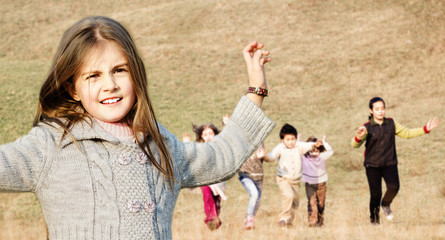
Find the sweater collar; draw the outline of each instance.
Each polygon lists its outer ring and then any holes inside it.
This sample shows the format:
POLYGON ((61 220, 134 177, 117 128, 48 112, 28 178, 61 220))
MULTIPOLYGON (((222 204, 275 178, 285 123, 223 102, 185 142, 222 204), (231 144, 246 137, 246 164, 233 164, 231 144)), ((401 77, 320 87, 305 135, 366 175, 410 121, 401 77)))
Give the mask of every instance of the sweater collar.
MULTIPOLYGON (((74 138, 77 141, 88 140, 92 139, 103 140, 115 143, 119 143, 119 139, 106 131, 94 120, 88 120, 78 122, 74 125, 70 131, 70 134, 65 136, 61 142, 61 146, 63 147, 74 142, 74 138)), ((61 131, 61 138, 63 132, 61 131)), ((57 129, 61 129, 58 126, 57 129)))
MULTIPOLYGON (((57 142, 60 141, 60 146, 60 147, 64 147, 75 142, 75 141, 90 140, 94 139, 98 140, 107 141, 113 143, 122 143, 132 145, 136 144, 133 142, 128 142, 128 143, 120 141, 118 138, 109 133, 105 130, 94 120, 86 119, 86 120, 78 122, 74 125, 70 131, 70 134, 66 135, 61 141, 59 140, 63 137, 63 130, 58 124, 54 123, 50 123, 46 124, 40 123, 39 126, 49 128, 57 142)), ((163 135, 166 141, 169 141, 168 130, 163 127, 160 123, 157 123, 160 131, 161 135, 163 135)), ((142 140, 143 136, 142 134, 137 134, 138 139, 142 140)))
POLYGON ((134 140, 134 136, 133 131, 126 123, 122 123, 116 122, 118 123, 112 123, 106 122, 96 119, 94 120, 106 131, 111 134, 115 137, 122 141, 132 141, 134 140))
MULTIPOLYGON (((46 128, 51 132, 54 137, 55 141, 60 143, 60 147, 64 147, 77 141, 88 140, 94 139, 107 141, 118 144, 119 140, 111 134, 106 131, 95 121, 87 118, 87 119, 80 121, 73 125, 68 134, 66 134, 63 137, 64 132, 63 128, 55 122, 39 123, 39 126, 46 128)), ((66 122, 68 120, 60 119, 62 122, 66 122)))
MULTIPOLYGON (((370 120, 370 122, 371 126, 380 125, 379 123, 375 122, 374 118, 372 117, 370 120)), ((388 122, 387 118, 384 117, 382 125, 389 123, 388 122)))

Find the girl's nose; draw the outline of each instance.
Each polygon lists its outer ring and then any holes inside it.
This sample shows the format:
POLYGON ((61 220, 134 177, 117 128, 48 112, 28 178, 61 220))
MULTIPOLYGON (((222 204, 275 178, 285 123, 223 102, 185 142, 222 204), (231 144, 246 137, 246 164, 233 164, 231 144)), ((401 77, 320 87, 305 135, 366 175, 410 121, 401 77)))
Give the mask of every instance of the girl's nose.
POLYGON ((112 91, 118 88, 115 77, 111 74, 104 76, 103 81, 103 90, 106 91, 112 91))

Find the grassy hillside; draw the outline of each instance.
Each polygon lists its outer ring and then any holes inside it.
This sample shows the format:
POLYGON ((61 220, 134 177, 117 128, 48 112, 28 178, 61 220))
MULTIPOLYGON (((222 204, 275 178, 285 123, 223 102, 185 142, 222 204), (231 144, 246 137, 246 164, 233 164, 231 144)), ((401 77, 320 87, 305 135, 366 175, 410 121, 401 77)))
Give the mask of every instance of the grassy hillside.
MULTIPOLYGON (((276 164, 267 164, 262 203, 256 220, 257 230, 245 233, 240 229, 249 197, 235 176, 228 184, 228 199, 222 206, 222 229, 209 233, 204 224, 201 195, 183 191, 177 203, 173 225, 174 239, 202 239, 209 236, 219 239, 259 238, 326 239, 445 239, 445 181, 441 173, 445 169, 444 146, 445 123, 443 123, 429 135, 410 140, 397 139, 401 189, 394 202, 395 222, 385 222, 377 227, 368 225, 368 188, 362 163, 363 149, 351 149, 349 143, 357 128, 367 120, 369 98, 379 95, 387 101, 387 115, 394 118, 406 127, 421 127, 429 118, 436 116, 445 121, 445 3, 441 1, 400 0, 386 1, 357 0, 327 1, 191 1, 100 1, 96 4, 89 1, 0 1, 0 93, 4 103, 0 105, 0 143, 10 142, 29 131, 37 104, 37 94, 46 74, 62 33, 75 22, 88 15, 105 15, 120 21, 130 30, 143 56, 149 77, 150 94, 158 119, 178 136, 191 131, 191 123, 213 122, 220 127, 221 117, 226 113, 230 113, 247 87, 247 76, 241 53, 242 48, 252 40, 262 41, 271 52, 272 62, 265 68, 271 93, 264 103, 264 111, 278 125, 264 143, 269 151, 279 142, 278 131, 285 122, 292 124, 303 134, 303 140, 310 135, 321 137, 324 133, 335 152, 328 165, 329 176, 326 212, 326 226, 321 229, 309 229, 306 223, 306 202, 303 185, 300 192, 300 208, 293 228, 283 230, 276 226, 280 205, 280 193, 274 181, 276 164)), ((0 198, 0 239, 44 239, 46 234, 38 203, 33 194, 1 193, 0 198)))

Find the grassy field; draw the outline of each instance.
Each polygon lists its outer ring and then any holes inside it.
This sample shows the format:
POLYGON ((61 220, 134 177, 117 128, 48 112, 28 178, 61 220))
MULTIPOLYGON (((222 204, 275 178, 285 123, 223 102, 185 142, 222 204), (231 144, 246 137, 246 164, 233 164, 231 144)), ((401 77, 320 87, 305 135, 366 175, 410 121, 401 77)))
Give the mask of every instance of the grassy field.
MULTIPOLYGON (((445 121, 445 1, 390 0, 286 1, 194 1, 190 0, 144 1, 49 1, 0 1, 0 92, 3 102, 0 106, 0 143, 7 143, 28 132, 31 126, 37 103, 37 94, 48 70, 62 33, 75 22, 88 15, 105 15, 122 22, 132 33, 144 58, 149 78, 150 93, 158 119, 178 136, 191 131, 191 123, 213 122, 220 127, 221 117, 226 113, 230 113, 247 87, 247 76, 241 53, 242 48, 252 40, 262 41, 271 52, 272 62, 265 68, 271 93, 264 103, 264 111, 278 125, 264 143, 269 151, 279 142, 278 131, 285 122, 292 124, 303 134, 303 140, 310 135, 321 137, 324 133, 335 152, 328 164, 328 185, 325 227, 314 229, 307 226, 306 200, 303 185, 300 192, 301 201, 293 228, 281 229, 276 225, 280 208, 280 193, 275 183, 276 163, 265 164, 265 178, 262 202, 256 221, 257 229, 249 232, 242 231, 241 227, 247 204, 248 196, 236 177, 229 181, 227 191, 229 199, 222 204, 222 228, 210 233, 204 223, 202 195, 183 190, 176 206, 173 224, 173 239, 445 239, 445 180, 442 174, 445 169, 444 122, 429 135, 410 140, 397 139, 401 188, 392 206, 396 218, 391 223, 383 220, 381 226, 370 226, 368 218, 369 193, 363 166, 363 149, 352 149, 349 144, 357 128, 367 120, 369 98, 379 95, 387 101, 387 115, 394 118, 406 127, 422 127, 429 118, 436 116, 445 121)), ((46 239, 46 230, 38 202, 31 193, 1 193, 0 198, 0 239, 46 239)))

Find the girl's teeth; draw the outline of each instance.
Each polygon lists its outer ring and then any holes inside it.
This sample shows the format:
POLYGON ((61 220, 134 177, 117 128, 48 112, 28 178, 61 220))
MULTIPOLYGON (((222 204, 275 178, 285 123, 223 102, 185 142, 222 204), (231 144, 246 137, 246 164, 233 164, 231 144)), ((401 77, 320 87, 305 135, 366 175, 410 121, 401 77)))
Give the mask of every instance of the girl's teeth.
POLYGON ((119 98, 116 98, 112 99, 108 99, 103 101, 104 104, 109 104, 117 102, 121 99, 119 98))

